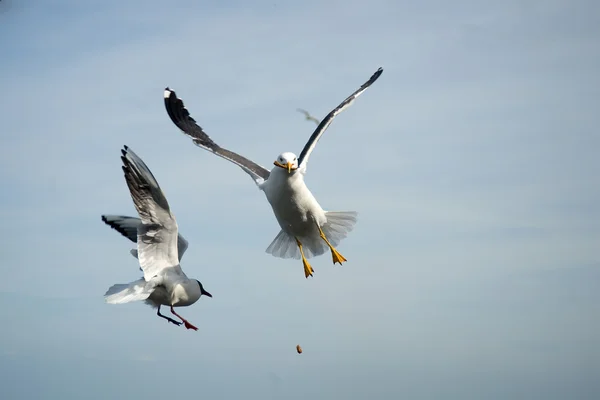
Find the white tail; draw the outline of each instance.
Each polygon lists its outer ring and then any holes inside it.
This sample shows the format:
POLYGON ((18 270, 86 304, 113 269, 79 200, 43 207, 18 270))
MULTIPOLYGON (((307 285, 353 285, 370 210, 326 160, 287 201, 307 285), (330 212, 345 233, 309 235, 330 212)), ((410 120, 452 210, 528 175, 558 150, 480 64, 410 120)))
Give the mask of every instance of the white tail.
MULTIPOLYGON (((332 246, 336 247, 347 235, 353 228, 357 221, 357 213, 353 211, 347 212, 326 212, 327 221, 321 228, 326 237, 332 246)), ((266 250, 267 253, 279 258, 290 258, 301 259, 300 252, 295 237, 281 230, 266 250)), ((303 251, 306 259, 324 254, 329 249, 324 240, 320 238, 316 228, 312 235, 304 237, 298 237, 303 246, 303 251)))
POLYGON ((147 283, 143 278, 128 284, 115 284, 108 289, 104 296, 106 303, 113 304, 119 304, 137 301, 146 300, 152 292, 152 289, 147 291, 146 286, 147 283))

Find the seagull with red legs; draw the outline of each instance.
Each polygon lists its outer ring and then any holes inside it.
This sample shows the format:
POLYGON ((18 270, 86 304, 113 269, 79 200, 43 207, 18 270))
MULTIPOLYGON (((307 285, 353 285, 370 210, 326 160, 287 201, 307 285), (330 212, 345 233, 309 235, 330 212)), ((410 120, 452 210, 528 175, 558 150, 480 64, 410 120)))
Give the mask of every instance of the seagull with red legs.
POLYGON ((137 257, 144 277, 128 284, 114 284, 104 295, 106 303, 118 304, 141 301, 157 309, 157 315, 178 326, 183 324, 188 329, 198 330, 198 328, 179 315, 173 308, 189 306, 198 301, 202 295, 212 297, 204 288, 200 281, 188 278, 180 266, 180 258, 188 243, 178 233, 178 225, 164 194, 155 178, 144 162, 129 148, 129 147, 124 146, 121 157, 125 179, 135 206, 140 218, 126 217, 102 216, 103 221, 134 241, 132 235, 134 228, 136 233, 137 252, 131 252, 137 257), (169 306, 172 314, 179 318, 181 322, 161 314, 160 309, 162 305, 169 306))

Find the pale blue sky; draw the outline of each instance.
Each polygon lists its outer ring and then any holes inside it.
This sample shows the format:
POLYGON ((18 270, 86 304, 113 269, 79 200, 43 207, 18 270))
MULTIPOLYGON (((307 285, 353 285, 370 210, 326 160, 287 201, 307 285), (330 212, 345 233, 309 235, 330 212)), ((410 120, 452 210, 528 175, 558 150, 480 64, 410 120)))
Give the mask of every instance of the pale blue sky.
POLYGON ((600 399, 600 113, 600 46, 600 5, 593 1, 388 1, 218 2, 1 0, 0 4, 0 216, 2 220, 0 262, 0 399, 130 398, 295 399, 600 399), (313 259, 315 278, 305 281, 300 261, 273 258, 264 251, 279 230, 265 197, 239 168, 194 146, 170 121, 163 107, 162 89, 169 85, 184 99, 193 116, 218 143, 267 166, 283 151, 299 152, 315 126, 295 110, 302 106, 320 119, 382 65, 383 76, 331 125, 312 156, 306 180, 325 209, 359 211, 359 223, 338 249, 350 260, 342 267, 332 266, 329 255, 313 259), (190 245, 181 265, 215 296, 180 311, 201 329, 197 333, 169 325, 144 304, 105 305, 102 296, 110 285, 138 279, 136 260, 129 255, 130 243, 100 221, 101 213, 136 215, 120 169, 119 150, 125 143, 144 159, 160 183, 190 245), (305 349, 301 356, 294 351, 297 342, 305 349))

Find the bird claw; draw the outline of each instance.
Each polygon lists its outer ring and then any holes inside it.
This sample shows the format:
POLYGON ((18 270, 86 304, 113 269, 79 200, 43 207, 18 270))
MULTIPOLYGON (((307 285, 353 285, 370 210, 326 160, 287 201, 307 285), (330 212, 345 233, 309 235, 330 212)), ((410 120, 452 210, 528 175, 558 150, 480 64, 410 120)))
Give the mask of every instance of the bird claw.
POLYGON ((180 326, 182 323, 183 322, 179 322, 167 317, 168 322, 175 324, 176 326, 180 326))
POLYGON ((188 322, 189 321, 184 320, 185 327, 188 329, 192 329, 196 331, 198 330, 198 328, 188 322))
POLYGON ((333 264, 340 263, 338 264, 342 265, 342 263, 347 261, 347 259, 343 256, 336 250, 333 247, 331 250, 333 264))
POLYGON ((196 327, 185 320, 183 320, 183 324, 184 323, 186 328, 188 329, 192 329, 196 331, 199 329, 197 328, 196 327))

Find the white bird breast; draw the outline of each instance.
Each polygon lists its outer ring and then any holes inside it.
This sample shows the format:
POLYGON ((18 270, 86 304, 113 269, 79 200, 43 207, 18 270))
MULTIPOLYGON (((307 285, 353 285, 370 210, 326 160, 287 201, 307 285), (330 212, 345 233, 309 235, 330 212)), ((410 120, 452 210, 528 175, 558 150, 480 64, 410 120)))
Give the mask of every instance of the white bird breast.
POLYGON ((175 284, 172 290, 171 299, 173 306, 188 306, 194 303, 200 298, 201 294, 200 288, 198 284, 195 280, 189 280, 182 283, 175 284))
POLYGON ((315 223, 321 226, 326 222, 326 218, 325 213, 304 182, 302 174, 298 171, 292 174, 280 168, 276 168, 271 171, 271 175, 265 184, 264 190, 265 194, 282 229, 287 232, 296 236, 304 236, 315 230, 315 223))

